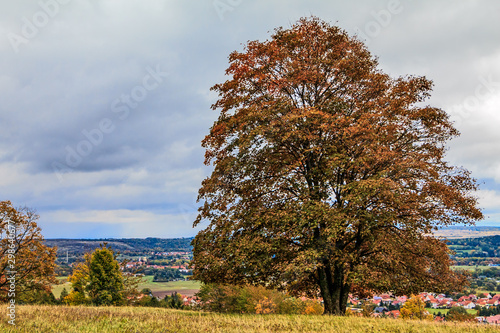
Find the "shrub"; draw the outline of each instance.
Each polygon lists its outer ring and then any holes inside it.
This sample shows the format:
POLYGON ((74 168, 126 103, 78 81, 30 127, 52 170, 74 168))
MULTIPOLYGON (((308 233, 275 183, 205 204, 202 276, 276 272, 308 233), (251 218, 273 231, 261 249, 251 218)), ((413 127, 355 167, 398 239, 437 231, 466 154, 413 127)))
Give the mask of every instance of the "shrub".
POLYGON ((452 307, 446 316, 446 320, 449 321, 473 321, 475 317, 473 314, 468 313, 466 309, 462 307, 452 307))
POLYGON ((204 284, 196 295, 201 301, 201 307, 210 311, 228 313, 245 313, 268 314, 274 313, 279 314, 319 314, 323 313, 323 308, 318 301, 310 300, 302 300, 272 289, 267 289, 261 286, 244 286, 204 284))

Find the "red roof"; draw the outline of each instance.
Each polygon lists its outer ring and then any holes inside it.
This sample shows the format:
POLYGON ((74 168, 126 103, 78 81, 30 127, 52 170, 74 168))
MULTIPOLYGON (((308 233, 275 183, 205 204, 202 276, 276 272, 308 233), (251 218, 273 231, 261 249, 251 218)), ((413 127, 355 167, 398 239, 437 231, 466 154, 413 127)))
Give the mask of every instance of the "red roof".
POLYGON ((500 315, 495 315, 497 316, 491 316, 486 318, 486 321, 489 323, 500 323, 500 315))
POLYGON ((390 311, 386 314, 389 316, 393 316, 391 317, 398 318, 400 315, 400 311, 398 310, 392 310, 394 311, 390 311))

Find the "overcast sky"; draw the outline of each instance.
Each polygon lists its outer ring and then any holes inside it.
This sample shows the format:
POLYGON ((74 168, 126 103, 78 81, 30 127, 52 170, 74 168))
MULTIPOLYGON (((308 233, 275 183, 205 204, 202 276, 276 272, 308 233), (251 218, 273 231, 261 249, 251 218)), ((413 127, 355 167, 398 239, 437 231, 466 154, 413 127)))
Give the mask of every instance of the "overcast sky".
POLYGON ((196 197, 201 181, 212 171, 203 165, 203 150, 200 143, 218 114, 209 108, 217 97, 208 88, 223 81, 229 53, 242 47, 249 40, 266 40, 275 27, 288 27, 301 17, 315 15, 365 39, 371 52, 379 58, 381 69, 393 76, 410 74, 426 76, 434 81, 434 91, 429 103, 449 112, 462 135, 450 143, 449 160, 470 170, 481 183, 480 202, 487 218, 477 225, 500 225, 500 0, 441 1, 391 0, 387 1, 211 0, 182 1, 166 0, 43 0, 39 1, 1 1, 0 10, 0 200, 11 200, 14 205, 35 208, 40 215, 39 223, 46 238, 157 237, 190 237, 198 231, 191 226, 197 211, 196 197))

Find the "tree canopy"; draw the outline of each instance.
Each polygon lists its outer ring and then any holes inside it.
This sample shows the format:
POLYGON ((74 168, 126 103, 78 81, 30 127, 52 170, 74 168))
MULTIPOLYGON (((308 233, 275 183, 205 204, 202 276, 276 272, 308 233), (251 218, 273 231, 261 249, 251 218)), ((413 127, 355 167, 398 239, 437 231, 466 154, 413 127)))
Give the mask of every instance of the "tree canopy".
POLYGON ((15 208, 10 201, 0 201, 0 301, 7 300, 11 282, 14 281, 16 299, 23 299, 26 294, 38 291, 51 291, 51 284, 56 282, 54 273, 56 254, 56 248, 50 248, 44 244, 44 238, 41 232, 41 228, 36 224, 39 217, 34 210, 26 207, 22 208, 15 208), (13 276, 15 280, 10 280, 13 276))
POLYGON ((449 164, 445 159, 446 143, 458 134, 444 110, 423 104, 430 95, 432 82, 424 77, 410 76, 392 78, 379 69, 377 60, 357 38, 315 17, 301 19, 289 29, 278 28, 268 41, 248 41, 243 52, 232 52, 229 57, 228 80, 211 88, 220 95, 212 108, 221 112, 202 144, 206 149, 205 164, 214 166, 212 174, 202 182, 198 198, 202 203, 194 226, 204 221, 210 224, 194 238, 194 278, 206 282, 262 285, 298 294, 322 296, 326 313, 345 314, 348 292, 362 295, 378 291, 405 293, 459 288, 466 282, 465 277, 450 270, 449 251, 444 242, 431 236, 435 228, 457 223, 472 224, 483 217, 473 193, 478 186, 467 170, 449 164))

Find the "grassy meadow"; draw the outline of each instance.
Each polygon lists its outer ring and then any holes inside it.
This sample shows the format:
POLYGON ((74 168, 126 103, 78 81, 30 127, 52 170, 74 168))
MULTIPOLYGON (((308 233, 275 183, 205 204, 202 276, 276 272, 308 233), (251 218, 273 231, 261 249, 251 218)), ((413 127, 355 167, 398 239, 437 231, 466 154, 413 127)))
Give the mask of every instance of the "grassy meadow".
POLYGON ((46 333, 81 332, 103 333, 128 332, 138 333, 165 332, 228 332, 335 332, 339 333, 394 332, 432 332, 436 333, 447 332, 468 332, 472 333, 487 332, 499 332, 500 328, 489 325, 458 323, 442 323, 396 319, 383 319, 352 317, 340 317, 297 315, 230 315, 192 311, 188 311, 158 308, 115 307, 53 306, 26 306, 16 307, 16 328, 7 323, 6 314, 0 324, 0 332, 22 332, 31 333, 42 332, 46 333))
MULTIPOLYGON (((437 315, 439 312, 444 315, 448 313, 450 309, 434 309, 426 308, 425 310, 434 315, 437 315)), ((472 309, 466 309, 467 313, 474 315, 477 315, 477 312, 479 311, 472 309)))
POLYGON ((57 277, 57 278, 59 284, 52 285, 52 291, 55 297, 58 298, 59 298, 61 293, 64 288, 66 288, 67 292, 69 293, 72 289, 71 283, 68 281, 68 277, 57 277))
POLYGON ((176 291, 181 294, 185 295, 184 291, 190 291, 186 293, 190 293, 193 291, 198 291, 202 283, 198 281, 183 281, 161 282, 153 282, 153 276, 146 276, 142 278, 143 282, 139 284, 138 289, 139 291, 145 288, 149 288, 154 294, 159 293, 170 293, 176 291))

